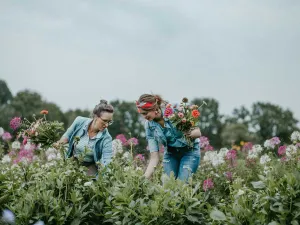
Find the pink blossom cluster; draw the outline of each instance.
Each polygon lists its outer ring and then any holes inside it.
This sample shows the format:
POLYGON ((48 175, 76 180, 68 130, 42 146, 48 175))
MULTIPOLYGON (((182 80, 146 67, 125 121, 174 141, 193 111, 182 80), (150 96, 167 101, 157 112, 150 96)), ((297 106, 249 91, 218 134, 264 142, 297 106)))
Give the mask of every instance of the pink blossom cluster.
POLYGON ((205 150, 206 151, 213 151, 213 147, 210 145, 209 140, 207 137, 203 136, 201 136, 200 139, 200 148, 205 150))
POLYGON ((14 130, 18 129, 21 125, 21 118, 19 117, 13 117, 15 118, 11 119, 10 123, 10 127, 14 130))
POLYGON ((277 145, 280 144, 280 139, 278 137, 274 137, 270 139, 270 143, 273 145, 277 145))
POLYGON ((251 142, 246 142, 244 145, 242 150, 245 151, 250 151, 252 149, 253 145, 253 143, 251 142))
POLYGON ((211 178, 207 178, 209 179, 204 180, 203 185, 203 190, 206 191, 207 191, 214 188, 214 184, 211 178))
POLYGON ((135 156, 135 160, 145 161, 145 159, 143 155, 142 154, 138 154, 135 156))
POLYGON ((280 146, 278 149, 278 155, 280 156, 285 155, 287 146, 283 145, 284 146, 280 146))
POLYGON ((228 171, 230 172, 225 172, 225 175, 228 180, 232 181, 233 176, 232 178, 232 172, 228 171))
POLYGON ((226 155, 226 159, 229 160, 235 160, 237 156, 237 152, 234 150, 229 150, 226 155))
POLYGON ((132 144, 134 146, 138 145, 138 139, 133 137, 134 138, 131 138, 127 140, 127 144, 130 146, 132 144))
POLYGON ((134 146, 138 145, 138 139, 134 137, 131 138, 127 140, 124 134, 120 134, 116 136, 116 139, 119 139, 121 142, 123 146, 129 146, 133 145, 134 146))
POLYGON ((2 138, 4 141, 8 141, 12 139, 12 137, 10 133, 8 132, 4 132, 2 136, 2 138))
POLYGON ((29 162, 32 162, 34 155, 33 150, 29 150, 24 149, 20 150, 20 151, 17 157, 13 162, 15 163, 13 164, 16 164, 25 160, 29 162))

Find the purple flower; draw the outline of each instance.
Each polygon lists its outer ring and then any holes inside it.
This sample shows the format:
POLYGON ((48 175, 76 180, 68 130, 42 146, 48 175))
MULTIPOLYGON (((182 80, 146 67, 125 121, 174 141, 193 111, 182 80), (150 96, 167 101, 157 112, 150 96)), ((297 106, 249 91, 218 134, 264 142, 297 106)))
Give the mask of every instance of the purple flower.
POLYGON ((10 133, 8 132, 4 132, 4 135, 3 133, 2 138, 4 141, 8 141, 12 139, 12 137, 10 133))
POLYGON ((131 144, 134 146, 138 145, 138 139, 133 137, 133 138, 128 139, 127 141, 128 145, 132 145, 131 144))
POLYGON ((278 150, 278 155, 284 155, 286 152, 286 148, 288 148, 284 145, 282 146, 280 146, 278 150))
POLYGON ((211 178, 207 178, 209 179, 204 180, 203 185, 203 190, 206 191, 210 189, 213 189, 214 188, 214 184, 211 178))
POLYGON ((10 127, 14 130, 18 129, 20 127, 21 123, 21 118, 19 117, 13 117, 15 118, 11 119, 10 123, 10 127))

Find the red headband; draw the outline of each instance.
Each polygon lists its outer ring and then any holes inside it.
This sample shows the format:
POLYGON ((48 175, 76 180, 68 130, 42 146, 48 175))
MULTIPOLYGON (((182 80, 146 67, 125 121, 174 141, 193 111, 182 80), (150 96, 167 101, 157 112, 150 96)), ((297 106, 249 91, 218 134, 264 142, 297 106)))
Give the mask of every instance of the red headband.
POLYGON ((147 102, 143 102, 139 103, 137 100, 136 103, 137 108, 147 109, 148 108, 152 108, 156 103, 147 102))

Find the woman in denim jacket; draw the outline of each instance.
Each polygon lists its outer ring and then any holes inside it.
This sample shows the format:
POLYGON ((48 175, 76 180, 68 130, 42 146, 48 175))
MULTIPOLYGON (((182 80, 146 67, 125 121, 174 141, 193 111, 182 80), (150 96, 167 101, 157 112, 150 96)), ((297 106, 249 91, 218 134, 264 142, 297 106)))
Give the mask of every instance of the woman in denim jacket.
POLYGON ((68 143, 68 148, 66 154, 68 158, 73 157, 77 160, 81 162, 84 166, 88 167, 88 175, 97 175, 97 162, 105 166, 112 160, 112 138, 108 131, 107 127, 113 123, 112 119, 114 110, 112 105, 108 104, 106 100, 101 100, 99 104, 95 106, 95 107, 92 113, 92 118, 82 117, 78 116, 67 130, 58 143, 59 144, 64 144, 68 143))
POLYGON ((176 178, 186 181, 190 175, 196 172, 200 162, 200 142, 199 138, 201 135, 200 129, 196 128, 190 131, 189 136, 194 139, 193 147, 189 147, 182 132, 177 130, 171 123, 168 118, 163 118, 163 111, 160 106, 164 102, 161 97, 157 95, 142 94, 136 104, 139 112, 147 121, 145 123, 146 138, 148 142, 148 146, 151 154, 149 163, 145 173, 145 177, 149 178, 152 174, 159 161, 159 145, 162 144, 165 150, 164 152, 163 163, 164 171, 169 177, 172 172, 176 178))

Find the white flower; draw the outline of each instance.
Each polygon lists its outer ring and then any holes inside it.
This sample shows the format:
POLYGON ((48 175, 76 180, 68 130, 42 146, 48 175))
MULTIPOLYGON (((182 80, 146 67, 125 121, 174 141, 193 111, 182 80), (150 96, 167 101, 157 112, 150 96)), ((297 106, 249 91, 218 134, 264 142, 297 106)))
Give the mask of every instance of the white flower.
POLYGON ((27 142, 27 143, 24 147, 24 149, 28 151, 29 149, 29 151, 33 149, 34 149, 35 146, 29 142, 27 142))
POLYGON ((236 195, 239 196, 243 195, 245 192, 243 190, 239 189, 236 195))
POLYGON ((20 149, 21 144, 20 143, 19 141, 14 141, 12 144, 12 148, 15 149, 20 149))
POLYGON ((13 224, 15 221, 15 217, 13 213, 9 210, 5 210, 7 209, 3 210, 2 215, 2 220, 7 223, 13 224))
POLYGON ((272 168, 267 166, 264 166, 264 172, 266 175, 270 172, 272 168))
POLYGON ((262 146, 258 144, 257 144, 255 145, 254 145, 250 151, 252 153, 256 154, 260 154, 263 150, 262 146))
POLYGON ((142 171, 144 170, 140 167, 136 167, 137 172, 138 170, 142 171))
POLYGON ((56 154, 52 153, 47 156, 47 161, 51 161, 57 159, 57 158, 56 154))
POLYGON ((262 155, 260 159, 260 164, 266 164, 266 163, 271 161, 271 158, 266 154, 264 155, 262 155))
POLYGON ((11 159, 9 155, 4 155, 1 162, 4 163, 10 163, 11 161, 11 159))
POLYGON ((218 153, 219 158, 220 157, 223 157, 224 158, 227 154, 229 150, 226 148, 221 148, 218 153))
POLYGON ((298 131, 294 131, 291 135, 291 139, 293 142, 297 142, 300 141, 300 132, 298 131))
POLYGON ((122 157, 122 158, 127 159, 130 157, 130 153, 129 152, 125 152, 122 157))
POLYGON ((4 134, 4 130, 1 126, 0 129, 0 137, 4 134))
POLYGON ((91 186, 93 182, 91 181, 90 182, 86 182, 85 181, 84 186, 91 186))
POLYGON ((20 163, 21 163, 25 166, 27 166, 30 162, 30 160, 28 158, 24 157, 22 157, 20 161, 20 163))
POLYGON ((112 142, 113 156, 114 156, 118 153, 122 153, 123 151, 123 149, 121 140, 117 139, 114 139, 112 142))
POLYGON ((286 155, 289 159, 290 158, 297 153, 297 147, 294 145, 288 145, 286 149, 286 155))
POLYGON ((44 225, 46 224, 42 221, 38 221, 33 225, 44 225))
POLYGON ((131 168, 128 166, 127 165, 124 169, 125 172, 129 171, 131 168))
POLYGON ((79 178, 77 181, 79 183, 81 183, 82 179, 79 178))
POLYGON ((50 155, 51 154, 56 154, 57 152, 58 151, 54 148, 48 148, 45 152, 46 156, 50 155))
POLYGON ((266 140, 264 143, 264 147, 268 148, 268 149, 272 148, 270 149, 274 149, 275 145, 273 144, 272 144, 271 140, 266 140))
POLYGON ((253 152, 254 151, 250 151, 248 154, 247 158, 250 159, 254 159, 258 157, 258 154, 253 152))

